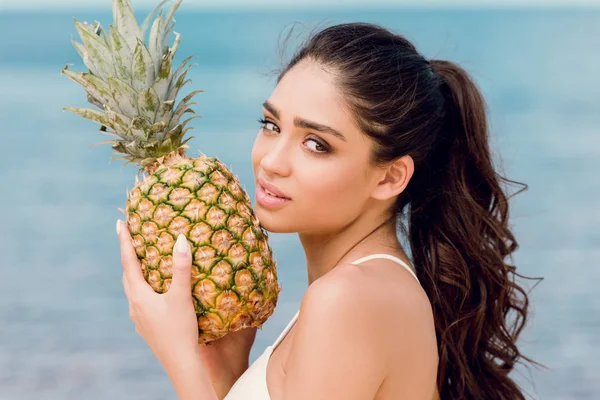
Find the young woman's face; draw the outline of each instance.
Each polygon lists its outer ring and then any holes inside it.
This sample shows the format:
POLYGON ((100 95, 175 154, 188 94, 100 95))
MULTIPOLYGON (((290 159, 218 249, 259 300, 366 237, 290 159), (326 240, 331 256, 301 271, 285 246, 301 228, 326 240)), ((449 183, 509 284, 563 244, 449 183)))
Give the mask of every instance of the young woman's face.
POLYGON ((252 161, 256 184, 256 196, 255 213, 264 228, 272 232, 328 233, 341 229, 355 219, 366 206, 374 186, 373 173, 368 164, 371 141, 360 132, 347 110, 333 84, 333 77, 312 61, 304 60, 289 71, 279 83, 270 97, 263 106, 263 124, 256 138, 252 152, 252 161), (262 184, 285 196, 288 200, 277 199, 265 193, 262 184), (326 131, 325 126, 334 129, 341 137, 326 131))

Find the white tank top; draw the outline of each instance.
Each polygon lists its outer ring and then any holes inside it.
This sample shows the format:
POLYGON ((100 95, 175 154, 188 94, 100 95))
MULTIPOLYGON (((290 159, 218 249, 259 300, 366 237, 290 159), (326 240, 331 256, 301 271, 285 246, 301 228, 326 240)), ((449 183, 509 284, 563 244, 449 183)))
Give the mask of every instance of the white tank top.
MULTIPOLYGON (((263 353, 256 359, 234 384, 226 396, 224 400, 270 400, 267 384, 267 365, 271 355, 276 347, 277 347, 289 332, 298 319, 299 310, 276 340, 273 345, 267 347, 263 353)), ((362 262, 377 258, 382 258, 391 260, 396 262, 409 271, 414 278, 418 281, 417 277, 411 268, 402 260, 394 256, 387 254, 373 254, 353 261, 352 264, 358 264, 362 262)))

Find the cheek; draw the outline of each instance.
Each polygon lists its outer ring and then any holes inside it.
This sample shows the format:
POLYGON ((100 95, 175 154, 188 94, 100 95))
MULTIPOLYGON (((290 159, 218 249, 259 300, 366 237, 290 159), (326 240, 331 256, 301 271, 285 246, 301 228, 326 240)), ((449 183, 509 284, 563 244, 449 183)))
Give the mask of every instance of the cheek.
POLYGON ((299 185, 301 189, 301 201, 295 205, 293 216, 295 230, 306 232, 334 232, 340 230, 359 215, 363 207, 362 195, 359 191, 361 184, 351 177, 333 173, 333 171, 329 170, 309 177, 304 175, 302 181, 299 185))
POLYGON ((351 172, 354 170, 348 168, 344 169, 330 167, 321 169, 315 168, 314 170, 308 169, 301 172, 296 169, 296 174, 301 174, 302 177, 299 183, 302 190, 303 203, 308 207, 320 209, 327 213, 338 213, 341 209, 354 208, 353 204, 362 197, 359 192, 364 185, 357 179, 357 175, 351 172))

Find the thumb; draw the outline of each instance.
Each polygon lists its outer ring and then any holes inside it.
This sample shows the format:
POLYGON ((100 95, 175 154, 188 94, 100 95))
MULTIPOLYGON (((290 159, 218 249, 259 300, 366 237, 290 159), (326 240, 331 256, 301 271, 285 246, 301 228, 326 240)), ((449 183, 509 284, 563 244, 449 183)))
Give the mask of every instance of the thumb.
POLYGON ((191 269, 192 259, 190 246, 186 237, 182 233, 178 237, 173 250, 173 273, 172 282, 169 291, 174 291, 174 293, 189 294, 191 291, 191 269))

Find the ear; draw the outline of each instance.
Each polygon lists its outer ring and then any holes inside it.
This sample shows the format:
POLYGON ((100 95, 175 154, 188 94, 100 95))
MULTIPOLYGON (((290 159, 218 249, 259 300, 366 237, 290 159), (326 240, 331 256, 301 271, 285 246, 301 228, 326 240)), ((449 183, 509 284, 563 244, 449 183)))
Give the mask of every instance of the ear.
POLYGON ((411 156, 407 155, 399 158, 390 164, 387 165, 382 171, 383 176, 376 187, 372 197, 381 200, 386 200, 398 195, 404 191, 410 180, 414 172, 414 162, 411 156))

